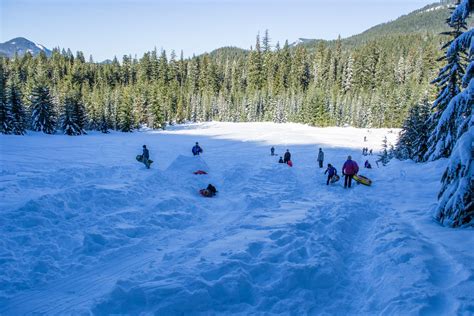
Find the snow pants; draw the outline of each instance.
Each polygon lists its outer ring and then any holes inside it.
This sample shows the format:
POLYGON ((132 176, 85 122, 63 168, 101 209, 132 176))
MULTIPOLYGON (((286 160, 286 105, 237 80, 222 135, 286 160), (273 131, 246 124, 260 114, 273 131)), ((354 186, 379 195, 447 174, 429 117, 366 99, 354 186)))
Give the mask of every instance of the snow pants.
POLYGON ((346 175, 348 174, 345 175, 344 188, 349 187, 349 188, 351 187, 351 183, 353 175, 346 175))
POLYGON ((323 161, 322 160, 318 160, 319 166, 319 168, 323 168, 323 161))

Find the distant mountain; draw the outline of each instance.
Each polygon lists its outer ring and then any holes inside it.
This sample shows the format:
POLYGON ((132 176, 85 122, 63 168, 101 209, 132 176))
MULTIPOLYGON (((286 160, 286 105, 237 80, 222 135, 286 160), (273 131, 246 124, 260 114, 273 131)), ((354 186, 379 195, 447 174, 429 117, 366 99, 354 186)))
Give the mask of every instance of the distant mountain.
MULTIPOLYGON (((445 21, 450 15, 450 6, 449 1, 446 0, 441 3, 437 3, 429 5, 402 16, 392 21, 377 25, 359 34, 343 39, 343 44, 350 46, 356 46, 371 40, 387 36, 418 33, 425 34, 438 34, 448 29, 445 21)), ((299 44, 308 47, 315 47, 321 40, 305 40, 299 44)), ((469 28, 474 26, 472 17, 469 22, 469 28)), ((334 42, 332 41, 324 41, 327 42, 334 42)))
POLYGON ((290 44, 289 45, 293 47, 294 46, 301 45, 299 44, 311 43, 315 41, 319 41, 316 39, 299 38, 297 38, 299 39, 294 42, 290 44))
POLYGON ((112 60, 108 59, 105 60, 99 63, 100 64, 111 64, 114 62, 112 60))
POLYGON ((52 52, 48 49, 42 45, 33 42, 25 38, 21 37, 17 37, 6 42, 0 44, 0 55, 6 56, 10 58, 14 56, 16 52, 19 55, 24 55, 26 52, 30 52, 34 56, 38 54, 42 51, 48 56, 51 56, 52 52))
POLYGON ((214 50, 209 53, 210 58, 216 58, 229 59, 231 60, 246 56, 247 55, 249 51, 244 49, 232 46, 228 46, 226 47, 222 47, 214 50))

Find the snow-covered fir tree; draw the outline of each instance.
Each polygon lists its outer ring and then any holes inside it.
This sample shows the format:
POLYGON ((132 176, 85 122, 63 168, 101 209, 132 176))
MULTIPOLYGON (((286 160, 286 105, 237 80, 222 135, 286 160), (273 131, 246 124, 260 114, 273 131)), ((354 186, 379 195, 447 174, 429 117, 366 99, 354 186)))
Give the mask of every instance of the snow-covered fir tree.
POLYGON ((61 117, 61 129, 63 130, 64 134, 72 136, 77 135, 86 134, 84 129, 85 123, 85 118, 84 107, 81 102, 77 93, 73 93, 65 97, 63 104, 63 111, 61 117))
POLYGON ((109 133, 109 127, 108 120, 104 112, 101 117, 99 128, 101 132, 105 134, 109 133))
POLYGON ((36 82, 31 92, 31 102, 30 106, 32 115, 32 129, 35 131, 41 131, 47 134, 54 134, 56 127, 56 116, 54 112, 54 109, 49 87, 41 80, 36 82))
POLYGON ((435 160, 442 157, 449 157, 450 154, 456 140, 456 125, 451 116, 445 117, 441 119, 450 100, 460 92, 461 86, 461 81, 464 74, 465 64, 465 51, 458 49, 449 49, 452 45, 463 32, 466 29, 467 21, 457 14, 455 9, 450 19, 447 19, 447 23, 452 30, 442 33, 452 38, 442 47, 451 51, 439 59, 445 61, 446 65, 440 70, 437 78, 431 82, 438 86, 439 92, 437 97, 432 106, 434 112, 430 119, 430 125, 435 126, 436 132, 431 134, 429 141, 429 146, 425 156, 425 160, 435 160))
POLYGON ((9 110, 7 106, 6 97, 6 82, 7 78, 3 64, 0 63, 0 133, 5 134, 10 134, 11 131, 10 124, 11 121, 9 115, 9 110))
POLYGON ((17 135, 21 135, 25 134, 27 126, 26 125, 26 116, 23 104, 22 97, 17 76, 11 76, 7 84, 6 91, 6 106, 8 113, 7 118, 10 132, 17 135))
MULTIPOLYGON (((445 130, 449 130, 449 142, 454 144, 452 152, 449 158, 447 167, 442 178, 442 187, 438 196, 438 204, 435 211, 435 216, 441 223, 452 227, 467 226, 474 226, 473 182, 474 168, 473 160, 474 128, 474 115, 473 111, 474 99, 474 28, 459 35, 451 44, 447 52, 448 58, 467 52, 468 56, 468 65, 462 81, 463 90, 451 99, 441 116, 433 134, 437 140, 445 130)), ((452 13, 450 24, 465 22, 474 8, 474 0, 463 0, 452 13)))
POLYGON ((430 115, 430 104, 426 95, 422 100, 411 108, 409 114, 404 123, 397 142, 395 152, 395 157, 399 159, 411 159, 415 161, 422 161, 427 148, 427 142, 430 132, 428 124, 428 120, 430 115))
POLYGON ((379 160, 382 164, 384 166, 390 161, 390 157, 388 141, 386 136, 385 136, 382 142, 382 149, 379 155, 379 160))

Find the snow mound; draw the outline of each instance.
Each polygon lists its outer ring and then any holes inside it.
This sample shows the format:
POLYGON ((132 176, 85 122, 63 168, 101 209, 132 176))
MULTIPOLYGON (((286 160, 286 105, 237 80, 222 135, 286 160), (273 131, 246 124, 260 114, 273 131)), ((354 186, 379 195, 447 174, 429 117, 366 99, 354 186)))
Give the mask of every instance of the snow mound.
POLYGON ((174 172, 191 173, 198 170, 202 170, 208 172, 209 168, 204 160, 199 156, 190 156, 178 155, 175 160, 171 163, 167 169, 168 172, 174 172))

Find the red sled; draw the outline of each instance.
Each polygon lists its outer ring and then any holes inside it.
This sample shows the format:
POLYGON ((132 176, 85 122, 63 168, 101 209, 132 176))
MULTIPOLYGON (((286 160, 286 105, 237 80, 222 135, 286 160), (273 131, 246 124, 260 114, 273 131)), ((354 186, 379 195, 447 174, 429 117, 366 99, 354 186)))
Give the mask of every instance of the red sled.
POLYGON ((288 166, 292 167, 293 165, 292 161, 290 160, 287 162, 288 166))
POLYGON ((204 175, 208 173, 202 170, 198 170, 194 172, 193 173, 193 174, 198 175, 204 175))

